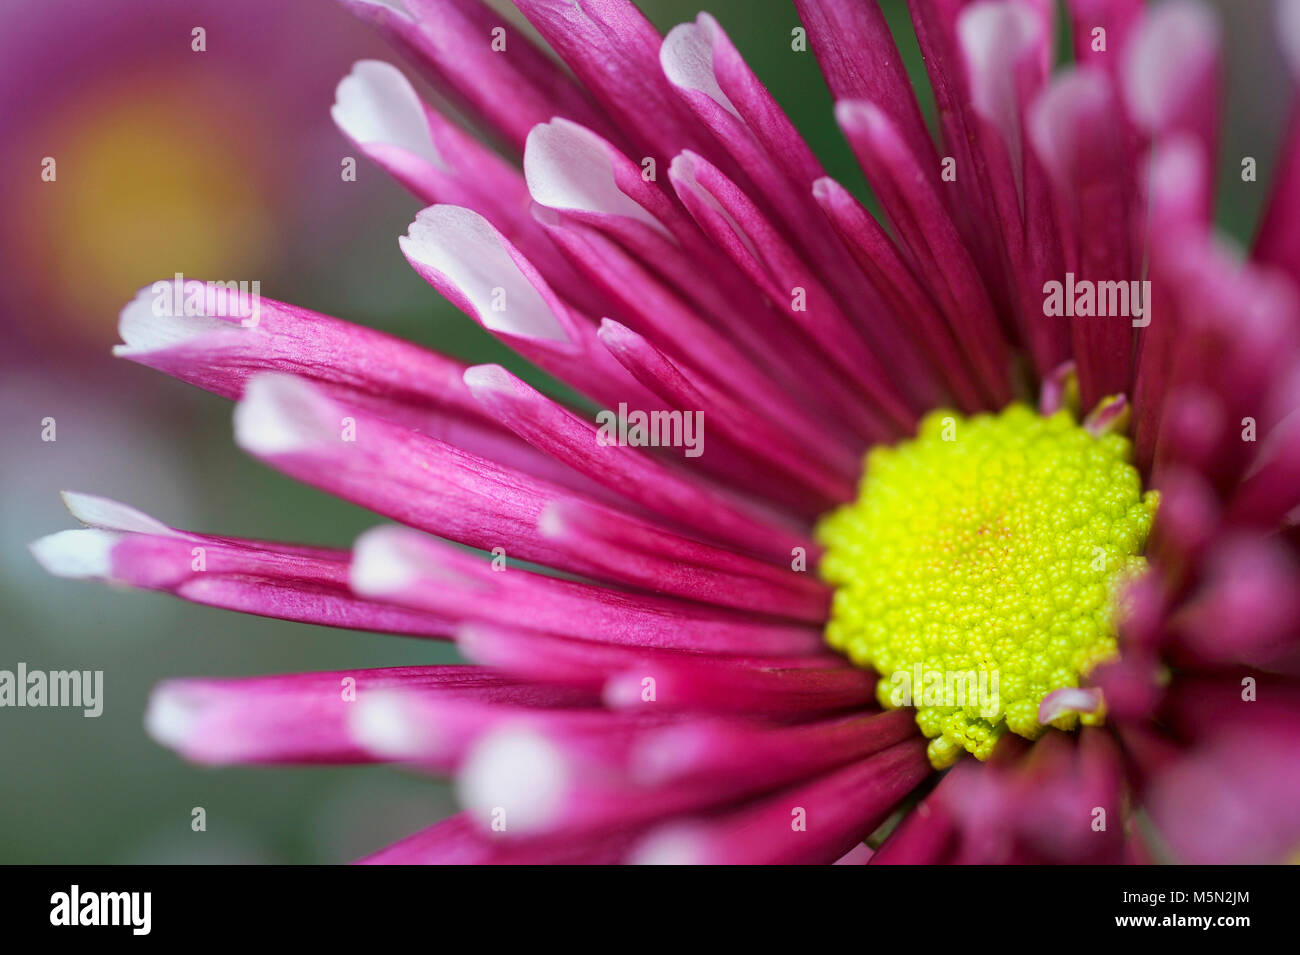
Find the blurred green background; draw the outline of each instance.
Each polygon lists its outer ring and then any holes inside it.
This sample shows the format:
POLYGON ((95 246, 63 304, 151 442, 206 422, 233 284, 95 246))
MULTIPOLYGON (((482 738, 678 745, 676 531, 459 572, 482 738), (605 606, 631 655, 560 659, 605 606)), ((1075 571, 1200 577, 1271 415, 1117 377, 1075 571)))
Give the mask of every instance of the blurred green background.
MULTIPOLYGON (((241 454, 232 444, 229 403, 110 356, 118 310, 138 287, 181 270, 190 277, 259 277, 263 294, 384 329, 471 360, 501 360, 501 349, 411 272, 395 244, 419 205, 362 159, 358 183, 340 182, 338 161, 351 150, 327 117, 335 83, 359 57, 401 60, 338 6, 317 0, 194 0, 181 9, 166 0, 7 0, 0 15, 0 177, 8 194, 0 228, 0 295, 4 334, 0 368, 0 668, 104 670, 106 704, 98 720, 64 709, 0 709, 0 862, 337 862, 352 859, 445 816, 453 807, 447 786, 384 768, 212 770, 190 766, 146 737, 141 724, 148 692, 161 678, 185 675, 219 676, 450 661, 455 653, 442 644, 237 616, 160 596, 50 578, 30 559, 28 541, 72 525, 55 492, 67 487, 116 498, 178 526, 219 533, 345 546, 378 518, 289 481, 241 454), (50 154, 60 163, 57 184, 39 181, 39 161, 50 154), (190 30, 200 24, 208 30, 208 52, 191 54, 190 30), (206 809, 207 832, 190 831, 191 809, 206 809), (40 421, 57 420, 58 441, 40 441, 40 421)), ((1266 0, 1223 0, 1225 42, 1230 66, 1219 213, 1222 226, 1241 241, 1251 234, 1290 100, 1266 0), (1260 160, 1259 183, 1242 183, 1237 172, 1243 154, 1260 160)), ((867 199, 860 175, 834 127, 829 98, 811 55, 790 52, 794 7, 784 0, 719 0, 707 4, 836 177, 867 199)), ((910 72, 924 86, 924 74, 901 0, 884 0, 910 72)), ((699 0, 645 0, 645 11, 663 31, 699 12, 699 0)))

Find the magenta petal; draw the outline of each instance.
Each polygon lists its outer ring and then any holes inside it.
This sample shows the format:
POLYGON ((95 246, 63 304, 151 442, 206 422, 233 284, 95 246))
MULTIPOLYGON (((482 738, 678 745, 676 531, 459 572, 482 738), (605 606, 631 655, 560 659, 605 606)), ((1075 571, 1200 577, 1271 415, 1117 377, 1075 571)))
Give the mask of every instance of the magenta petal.
POLYGON ((1154 7, 1132 32, 1124 49, 1123 84, 1128 110, 1141 129, 1155 139, 1181 133, 1195 138, 1210 161, 1218 152, 1217 126, 1219 90, 1219 27, 1209 7, 1194 0, 1177 0, 1154 7))
MULTIPOLYGON (((1109 78, 1097 68, 1075 68, 1059 74, 1032 104, 1028 124, 1032 143, 1053 184, 1064 239, 1065 267, 1076 279, 1089 282, 1134 282, 1141 278, 1141 247, 1142 211, 1136 195, 1138 188, 1123 129, 1117 129, 1112 119, 1119 107, 1109 78)), ((1106 395, 1130 391, 1135 318, 1125 315, 1095 315, 1069 318, 1040 316, 1043 321, 1069 322, 1083 407, 1092 408, 1106 395)), ((1056 275, 1053 280, 1066 286, 1068 275, 1056 275)))
POLYGON ((876 103, 848 100, 837 103, 836 117, 899 236, 916 264, 916 274, 928 277, 928 288, 945 315, 951 316, 953 331, 964 346, 985 390, 1001 404, 1009 398, 1010 359, 988 290, 955 225, 945 209, 934 184, 918 173, 918 160, 888 116, 876 103))
POLYGON ((1097 714, 1104 703, 1101 691, 1095 688, 1087 688, 1065 687, 1046 694, 1040 702, 1037 718, 1040 723, 1045 725, 1060 717, 1070 713, 1083 714, 1097 714))
POLYGON ((439 638, 450 636, 455 621, 438 615, 395 607, 356 596, 347 585, 347 552, 197 534, 172 529, 122 504, 90 495, 68 492, 63 496, 71 512, 92 529, 62 531, 32 543, 32 552, 47 570, 59 576, 96 579, 169 593, 192 602, 270 617, 331 626, 439 638))
MULTIPOLYGON (((458 783, 465 802, 485 830, 496 813, 504 812, 516 838, 625 828, 674 814, 722 805, 802 779, 883 750, 916 734, 914 724, 903 714, 889 714, 787 730, 732 720, 691 718, 666 725, 628 724, 629 712, 609 718, 608 730, 598 738, 573 733, 557 719, 511 722, 478 743, 468 757, 458 783), (680 761, 674 767, 687 772, 645 774, 647 757, 683 746, 698 757, 692 771, 680 761)), ((654 719, 644 707, 638 719, 654 719)))
POLYGON ((714 787, 734 786, 737 779, 762 778, 778 782, 809 776, 837 764, 858 759, 914 736, 917 732, 912 714, 904 709, 885 713, 872 713, 788 727, 767 728, 732 722, 693 720, 647 733, 634 750, 631 761, 632 773, 645 783, 659 785, 704 785, 714 787))
POLYGON ((711 137, 676 97, 657 64, 661 35, 633 3, 622 0, 514 0, 519 9, 640 148, 646 149, 661 167, 682 148, 708 148, 711 137))
POLYGON ((1295 281, 1300 275, 1300 225, 1294 212, 1300 205, 1300 113, 1293 112, 1288 124, 1288 131, 1283 143, 1268 201, 1259 225, 1259 231, 1255 241, 1254 255, 1257 260, 1284 269, 1295 281))
POLYGON ((829 608, 830 591, 807 569, 815 566, 817 554, 805 553, 801 570, 787 569, 680 536, 632 519, 613 520, 608 509, 586 505, 575 499, 557 500, 545 509, 541 517, 541 532, 569 552, 581 553, 593 568, 592 575, 706 603, 803 620, 824 618, 829 608))
POLYGON ((388 527, 372 530, 358 540, 351 572, 352 584, 358 593, 458 620, 487 622, 627 646, 677 648, 732 655, 815 655, 824 650, 817 628, 761 619, 678 600, 601 587, 549 577, 483 559, 409 530, 388 527), (527 618, 520 620, 519 607, 529 607, 527 618))
MULTIPOLYGON (((821 459, 831 459, 847 472, 856 473, 858 462, 845 446, 844 429, 808 411, 797 398, 807 385, 791 387, 763 351, 748 351, 727 325, 715 326, 635 257, 604 232, 564 215, 554 215, 540 208, 535 212, 553 239, 588 281, 607 297, 614 308, 608 315, 620 314, 673 355, 675 359, 691 369, 693 377, 702 377, 779 425, 821 459)), ((683 251, 675 246, 669 255, 681 256, 683 251)), ((661 262, 657 253, 650 261, 661 262)))
POLYGON ((608 130, 609 122, 583 91, 554 61, 506 18, 478 0, 406 0, 396 4, 380 0, 343 0, 344 5, 359 17, 373 23, 439 89, 479 117, 516 149, 521 149, 530 127, 559 114, 596 129, 608 130), (493 48, 496 37, 504 41, 504 48, 493 48))
POLYGON ((476 662, 517 676, 585 688, 601 688, 607 705, 620 710, 678 710, 732 714, 756 713, 771 717, 809 715, 839 711, 868 703, 875 686, 875 675, 850 667, 832 656, 765 657, 723 657, 665 649, 626 647, 549 636, 500 626, 466 624, 457 631, 457 643, 463 654, 476 662))
POLYGON ((568 837, 552 841, 517 842, 483 832, 466 813, 461 813, 406 838, 357 862, 366 865, 541 865, 545 864, 574 865, 610 865, 620 861, 634 834, 603 834, 599 837, 583 839, 568 837))
POLYGON ((1224 733, 1188 752, 1154 778, 1147 800, 1153 822, 1180 861, 1189 864, 1273 864, 1285 861, 1300 843, 1300 819, 1294 810, 1300 794, 1300 754, 1297 750, 1297 728, 1294 721, 1288 726, 1239 728, 1224 733))
POLYGON ((212 765, 263 763, 356 763, 383 760, 355 744, 347 724, 357 706, 372 695, 401 691, 412 694, 453 692, 474 693, 476 683, 489 695, 512 688, 511 682, 463 667, 407 667, 383 669, 323 672, 231 679, 183 679, 166 681, 153 690, 145 718, 146 728, 155 740, 173 748, 191 761, 212 765))
POLYGON ((604 748, 608 741, 634 732, 651 730, 673 719, 670 713, 613 714, 596 706, 576 708, 566 704, 566 698, 583 691, 539 684, 533 686, 535 699, 494 699, 486 692, 413 692, 400 688, 367 694, 350 712, 348 729, 354 742, 376 758, 397 761, 420 771, 447 772, 458 770, 480 740, 503 727, 546 733, 580 747, 604 748))
MULTIPOLYGON (((724 249, 779 310, 820 349, 820 357, 836 375, 870 401, 870 410, 888 417, 898 428, 910 427, 916 413, 907 407, 888 371, 809 265, 785 240, 780 231, 735 183, 697 154, 687 152, 675 157, 669 174, 678 195, 705 232, 724 249)), ((848 408, 862 405, 861 398, 847 402, 848 408)))
POLYGON ((472 319, 528 359, 607 407, 625 401, 649 409, 658 405, 596 342, 594 324, 564 304, 530 261, 481 215, 463 207, 439 205, 421 211, 399 242, 404 255, 420 275, 472 319))
POLYGON ((1095 64, 1117 72, 1121 61, 1115 54, 1124 51, 1133 31, 1143 16, 1145 0, 1065 0, 1073 30, 1075 59, 1080 62, 1095 64), (1094 45, 1102 37, 1093 35, 1099 29, 1104 31, 1105 49, 1094 49, 1094 45))
POLYGON ((917 169, 929 171, 930 176, 937 180, 938 159, 906 71, 882 11, 876 3, 859 3, 852 0, 796 0, 796 9, 809 34, 811 47, 826 78, 834 100, 864 100, 881 103, 917 161, 917 169))
POLYGON ((614 357, 639 381, 671 407, 700 411, 722 439, 745 456, 762 465, 762 469, 746 478, 765 494, 769 493, 767 486, 755 480, 765 477, 781 485, 792 479, 827 503, 841 502, 853 496, 853 472, 834 473, 797 443, 790 434, 758 415, 750 405, 740 402, 699 378, 693 380, 643 337, 617 322, 607 319, 602 322, 598 336, 614 357))
POLYGON ((1197 660, 1216 663, 1241 662, 1263 665, 1282 651, 1300 635, 1300 569, 1289 548, 1278 541, 1242 536, 1231 536, 1218 543, 1205 559, 1201 587, 1178 612, 1172 623, 1180 632, 1180 646, 1197 660))
POLYGON ((265 375, 252 379, 235 413, 236 440, 243 449, 289 475, 411 526, 489 551, 500 546, 510 556, 580 573, 603 575, 581 552, 542 532, 538 524, 548 505, 567 499, 595 508, 617 528, 630 516, 599 505, 596 500, 478 457, 460 449, 330 400, 307 383, 284 375, 265 375))
POLYGON ((947 323, 890 238, 872 216, 838 183, 826 176, 813 182, 813 197, 857 263, 896 315, 906 315, 915 326, 908 331, 922 342, 930 364, 940 370, 938 380, 957 397, 965 411, 975 411, 985 401, 947 323))
POLYGON ((352 73, 340 82, 331 114, 341 131, 366 155, 428 205, 438 203, 468 207, 483 215, 497 230, 512 237, 512 241, 563 297, 580 308, 601 311, 603 300, 581 281, 531 216, 531 198, 519 170, 425 104, 399 70, 386 63, 368 60, 355 63, 352 73))
POLYGON ((843 856, 885 819, 899 800, 931 772, 922 741, 900 743, 883 752, 812 781, 795 786, 718 817, 672 823, 652 833, 634 849, 633 861, 652 864, 828 864, 843 856))
POLYGON ((963 798, 962 790, 981 769, 964 760, 946 773, 935 788, 909 811, 881 845, 869 861, 873 865, 921 865, 938 864, 950 861, 958 839, 957 825, 948 805, 963 798))
POLYGON ((813 548, 811 538, 788 526, 779 526, 769 515, 720 490, 712 488, 687 470, 693 457, 705 455, 704 414, 687 410, 684 414, 697 414, 700 432, 695 435, 696 447, 687 449, 682 467, 674 467, 636 448, 607 443, 598 429, 544 396, 499 366, 484 365, 467 370, 464 378, 471 391, 494 416, 525 440, 592 479, 624 494, 628 501, 681 526, 734 547, 784 562, 794 547, 813 548))
POLYGON ((900 386, 924 404, 940 404, 934 372, 923 362, 906 325, 888 310, 877 306, 875 290, 857 272, 834 233, 812 208, 810 186, 824 171, 787 117, 753 74, 716 21, 701 13, 694 24, 681 24, 670 31, 660 51, 660 63, 682 97, 719 138, 751 184, 747 191, 756 196, 772 211, 792 243, 808 261, 876 351, 898 366, 900 386))

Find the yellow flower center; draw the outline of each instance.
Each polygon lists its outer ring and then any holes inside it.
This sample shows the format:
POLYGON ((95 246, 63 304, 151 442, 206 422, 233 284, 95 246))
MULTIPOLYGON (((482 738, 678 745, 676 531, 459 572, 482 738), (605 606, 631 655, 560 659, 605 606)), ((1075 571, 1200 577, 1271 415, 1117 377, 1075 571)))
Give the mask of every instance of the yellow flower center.
MULTIPOLYGON (((1147 566, 1142 553, 1157 504, 1156 492, 1143 493, 1128 439, 1114 433, 1094 438, 1065 411, 1043 418, 1017 403, 998 414, 967 417, 939 410, 923 419, 917 438, 869 451, 857 500, 823 517, 816 531, 826 550, 820 569, 824 579, 836 588, 825 639, 858 665, 873 668, 882 676, 876 693, 885 707, 915 706, 919 728, 930 739, 929 758, 938 769, 951 764, 965 751, 985 760, 1006 729, 1033 740, 1046 729, 1037 719, 1042 698, 1054 690, 1075 686, 1095 665, 1116 655, 1115 596, 1119 583, 1147 566)), ((1083 714, 1068 712, 1051 721, 1061 729, 1102 721, 1102 711, 1083 714)))

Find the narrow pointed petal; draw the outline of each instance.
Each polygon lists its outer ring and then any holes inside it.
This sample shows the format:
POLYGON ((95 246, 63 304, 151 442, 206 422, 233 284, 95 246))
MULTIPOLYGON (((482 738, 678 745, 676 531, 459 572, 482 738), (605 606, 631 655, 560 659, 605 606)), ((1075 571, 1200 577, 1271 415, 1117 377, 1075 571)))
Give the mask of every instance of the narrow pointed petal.
POLYGON ((883 13, 876 3, 856 3, 851 0, 795 0, 799 17, 808 30, 811 47, 827 80, 834 100, 866 100, 881 103, 917 161, 917 168, 937 180, 938 159, 910 81, 883 13))
POLYGON ((781 425, 791 436, 802 439, 816 457, 846 463, 846 470, 856 470, 856 458, 844 448, 845 434, 791 399, 790 391, 775 379, 760 355, 748 354, 725 326, 718 329, 684 301, 640 260, 598 229, 539 209, 536 214, 558 246, 567 254, 585 278, 617 307, 606 315, 620 314, 691 368, 692 373, 752 405, 757 412, 781 425))
POLYGON ((339 83, 331 116, 342 132, 365 154, 426 204, 444 204, 468 207, 483 215, 499 232, 505 233, 562 296, 580 308, 600 310, 603 302, 576 275, 531 215, 529 191, 519 170, 425 104, 399 70, 381 61, 365 60, 354 65, 352 72, 339 83))
MULTIPOLYGON (((301 380, 280 374, 253 377, 235 411, 236 442, 246 451, 291 476, 408 525, 485 550, 504 546, 510 555, 584 574, 594 566, 588 560, 542 534, 537 525, 546 505, 569 497, 597 507, 595 500, 478 457, 446 443, 390 423, 334 401, 301 380)), ((616 513, 601 506, 600 512, 617 520, 616 513)))
POLYGON ((837 764, 853 761, 912 737, 917 732, 913 715, 904 709, 886 713, 872 713, 788 727, 771 728, 724 721, 693 721, 649 732, 633 751, 631 764, 633 775, 647 784, 724 786, 736 779, 759 778, 774 785, 816 773, 837 764))
POLYGON ((737 401, 701 380, 689 378, 660 351, 642 337, 619 323, 607 319, 602 322, 598 336, 615 358, 638 380, 670 406, 700 411, 721 438, 782 478, 792 478, 827 502, 839 502, 852 498, 852 478, 844 472, 831 473, 822 462, 810 459, 806 450, 793 442, 788 434, 754 413, 753 409, 737 401))
POLYGON ((827 864, 843 856, 883 821, 897 803, 931 772, 922 741, 900 743, 872 757, 713 819, 674 823, 653 832, 634 850, 633 860, 650 864, 827 864))
MULTIPOLYGON (((1028 123, 1032 142, 1055 187, 1057 207, 1065 239, 1065 266, 1077 279, 1092 283, 1124 283, 1124 288, 1141 277, 1142 210, 1137 200, 1137 186, 1122 133, 1110 120, 1119 106, 1107 76, 1095 68, 1076 68, 1059 75, 1032 104, 1028 123)), ((1083 405, 1092 408, 1104 395, 1131 391, 1134 323, 1130 315, 1091 315, 1069 318, 1083 405)), ((1053 280, 1068 286, 1069 275, 1059 275, 1053 280)), ((1046 321, 1067 321, 1060 317, 1041 316, 1046 321)))
POLYGON ((922 274, 931 277, 929 287, 945 315, 952 316, 953 330, 967 351, 984 387, 1000 404, 1009 398, 1010 361, 989 293, 950 216, 944 209, 935 186, 917 173, 917 160, 885 112, 875 104, 864 101, 841 101, 836 108, 836 117, 885 208, 894 227, 922 274))
POLYGON ((472 319, 526 358, 608 407, 623 401, 649 409, 659 406, 596 342, 594 324, 569 309, 519 250, 478 214, 462 207, 439 205, 421 211, 398 243, 414 270, 472 319))
POLYGON ((479 118, 516 150, 521 150, 530 127, 558 114, 597 129, 608 130, 608 120, 573 80, 509 20, 477 0, 341 0, 354 14, 376 26, 438 89, 479 118))
POLYGON ((575 573, 732 606, 753 608, 805 620, 812 606, 826 607, 827 591, 816 579, 679 536, 666 528, 477 457, 453 447, 335 403, 296 378, 269 375, 253 379, 236 411, 236 440, 245 450, 291 476, 413 527, 488 551, 501 546, 509 557, 533 561, 575 573), (583 535, 566 532, 566 522, 589 520, 613 541, 635 541, 640 553, 634 560, 611 559, 612 548, 592 548, 583 535))
POLYGON ((518 607, 530 607, 523 628, 616 645, 685 649, 729 655, 816 655, 824 649, 817 628, 767 621, 686 602, 568 581, 488 562, 442 542, 408 530, 386 527, 373 530, 358 539, 350 575, 356 592, 460 620, 519 626, 518 607))
POLYGON ((773 211, 792 243, 816 268, 819 278, 831 289, 873 347, 899 367, 902 387, 927 404, 938 404, 933 371, 923 363, 907 328, 895 323, 893 315, 875 305, 876 291, 857 271, 831 228, 814 212, 810 188, 825 172, 793 125, 745 63, 716 20, 702 12, 694 23, 680 24, 668 34, 660 51, 660 64, 682 98, 719 139, 753 186, 747 190, 773 211))
POLYGON ((256 322, 245 323, 225 306, 225 291, 218 283, 165 281, 143 288, 119 315, 119 331, 124 343, 115 347, 113 353, 230 399, 240 399, 250 377, 261 372, 287 372, 310 380, 327 395, 371 412, 391 422, 447 442, 475 454, 585 493, 606 494, 595 484, 516 438, 492 419, 463 383, 464 363, 376 331, 270 299, 259 299, 256 322), (174 313, 171 303, 187 300, 192 292, 193 314, 174 313))
POLYGON ((606 704, 617 710, 661 709, 732 714, 761 714, 772 717, 828 713, 868 704, 874 689, 875 675, 845 665, 830 655, 793 657, 718 657, 664 649, 623 647, 542 635, 499 626, 468 624, 457 630, 457 645, 468 659, 513 675, 583 688, 602 688, 606 704))
POLYGON ((558 500, 546 508, 541 519, 541 532, 568 550, 586 555, 602 578, 706 603, 803 620, 824 618, 829 608, 830 592, 807 568, 815 566, 818 553, 792 555, 789 567, 781 567, 667 532, 640 521, 610 521, 607 511, 572 500, 558 500))
POLYGON ((265 616, 323 625, 445 639, 455 626, 452 619, 360 598, 347 587, 347 552, 259 541, 216 537, 175 530, 126 506, 107 499, 70 492, 63 496, 74 516, 91 525, 91 529, 63 531, 35 541, 30 547, 38 562, 56 576, 97 579, 144 589, 164 591, 191 602, 265 616))
MULTIPOLYGON (((685 210, 653 182, 645 181, 643 167, 626 156, 609 142, 577 124, 560 119, 533 128, 524 154, 524 171, 533 200, 539 206, 560 214, 549 219, 538 216, 562 245, 565 230, 576 223, 590 227, 620 247, 624 255, 655 274, 672 292, 729 337, 785 389, 808 401, 806 381, 791 364, 786 350, 797 344, 774 316, 765 320, 766 304, 747 278, 701 233, 685 210)), ((593 276, 604 285, 616 280, 593 276)), ((621 297, 613 290, 604 289, 617 300, 621 297)), ((623 298, 638 297, 623 289, 623 298)))
POLYGON ((921 338, 931 362, 940 370, 940 379, 958 399, 964 411, 973 411, 981 407, 985 399, 974 376, 958 346, 952 330, 882 227, 843 186, 824 176, 813 183, 813 196, 862 270, 873 283, 896 314, 905 315, 916 325, 911 332, 921 338))
MULTIPOLYGON (((559 406, 499 366, 477 366, 466 371, 465 382, 484 406, 524 440, 570 465, 592 479, 621 491, 631 502, 680 525, 727 544, 780 561, 786 560, 794 547, 812 548, 810 537, 776 523, 767 515, 696 480, 684 469, 671 467, 637 448, 611 444, 608 434, 559 406)), ((696 409, 679 412, 676 432, 684 443, 689 423, 695 422, 694 446, 686 446, 684 466, 705 453, 704 411, 696 409)))
POLYGON ((368 752, 354 742, 347 727, 354 710, 369 698, 399 691, 420 698, 430 694, 457 694, 486 699, 515 692, 518 684, 463 667, 405 667, 381 669, 321 672, 232 679, 180 679, 163 682, 153 690, 145 717, 146 729, 155 740, 178 751, 185 759, 205 765, 374 762, 386 759, 368 752))
POLYGON ((633 834, 607 834, 585 839, 564 838, 559 840, 523 842, 482 832, 468 813, 460 813, 357 861, 363 865, 609 865, 620 862, 633 834))
POLYGON ((734 261, 786 316, 812 340, 835 371, 871 401, 871 407, 903 429, 912 425, 916 412, 907 406, 890 374, 808 264, 786 242, 780 232, 746 194, 719 169, 694 153, 684 152, 674 159, 669 173, 675 190, 702 228, 731 255, 734 261))
POLYGON ((636 144, 654 156, 660 166, 683 148, 707 148, 712 138, 683 105, 658 67, 660 34, 633 3, 620 0, 514 0, 517 7, 636 144))
POLYGON ((1200 0, 1176 0, 1154 7, 1138 24, 1124 50, 1123 79, 1127 108, 1137 123, 1150 137, 1158 139, 1177 134, 1191 135, 1198 141, 1211 166, 1218 151, 1217 119, 1220 83, 1219 68, 1219 28, 1212 10, 1200 0))
POLYGON ((349 711, 348 729, 353 740, 374 758, 397 761, 419 771, 445 773, 459 770, 480 739, 502 728, 524 728, 568 741, 576 747, 603 747, 608 739, 663 726, 674 719, 674 714, 660 713, 615 714, 596 706, 577 707, 564 705, 565 697, 575 694, 571 688, 538 684, 538 701, 516 702, 494 699, 484 692, 412 692, 399 687, 369 693, 349 711))
POLYGON ((624 735, 622 729, 606 734, 608 746, 574 736, 557 723, 512 724, 481 740, 469 757, 458 782, 467 807, 487 830, 494 814, 504 811, 518 838, 581 833, 637 826, 672 813, 703 810, 767 791, 887 749, 917 732, 909 716, 899 713, 815 725, 805 730, 788 730, 724 719, 678 721, 666 727, 645 724, 624 735), (645 757, 679 746, 687 747, 695 765, 678 762, 670 775, 645 776, 645 757))

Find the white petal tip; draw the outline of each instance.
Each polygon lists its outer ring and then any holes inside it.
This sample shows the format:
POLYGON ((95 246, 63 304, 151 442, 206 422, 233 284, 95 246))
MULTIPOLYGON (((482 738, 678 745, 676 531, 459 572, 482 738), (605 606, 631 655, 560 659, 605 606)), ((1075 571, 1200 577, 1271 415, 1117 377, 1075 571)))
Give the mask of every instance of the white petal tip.
POLYGON ((503 727, 491 732, 475 744, 460 774, 457 786, 461 802, 488 830, 494 820, 503 818, 508 831, 516 833, 536 832, 549 826, 561 813, 570 788, 571 772, 562 752, 547 738, 536 732, 516 727, 503 727))
POLYGON ((39 539, 29 544, 29 550, 46 571, 56 576, 70 578, 109 578, 112 569, 111 555, 112 549, 121 538, 120 534, 98 529, 78 529, 62 531, 39 539))
POLYGON ((62 500, 72 516, 89 527, 107 530, 174 537, 181 536, 177 531, 144 513, 129 506, 100 496, 65 490, 60 492, 62 500))
POLYGON ((632 219, 643 223, 667 236, 667 231, 658 219, 618 186, 610 147, 597 135, 579 124, 558 118, 532 127, 527 137, 523 162, 525 178, 530 194, 537 205, 548 209, 590 213, 632 219))
POLYGON ((557 539, 563 536, 566 528, 560 506, 557 502, 551 502, 543 507, 538 517, 537 528, 542 537, 550 539, 557 539))
POLYGON ((515 380, 513 375, 500 365, 486 364, 472 366, 466 369, 463 375, 464 382, 476 396, 481 394, 488 395, 495 393, 512 393, 515 380))
POLYGON ((742 118, 733 103, 720 87, 714 68, 714 44, 719 28, 714 20, 701 16, 696 23, 679 24, 670 30, 660 47, 660 64, 667 79, 679 88, 703 93, 738 119, 742 118))
POLYGON ((330 402, 304 381, 285 375, 268 374, 256 376, 248 382, 243 399, 236 405, 234 416, 236 443, 254 455, 274 455, 300 451, 342 440, 343 430, 342 416, 336 413, 330 402))
POLYGON ((683 825, 673 825, 651 834, 638 845, 631 854, 631 863, 641 865, 698 865, 704 862, 699 839, 691 827, 683 825))
POLYGON ((625 709, 642 704, 642 681, 643 677, 639 674, 623 674, 610 677, 606 682, 602 691, 602 699, 606 706, 612 709, 625 709))
POLYGON ((1084 714, 1096 714, 1102 707, 1104 702, 1102 691, 1097 688, 1075 688, 1067 687, 1052 691, 1041 700, 1037 718, 1040 724, 1046 725, 1056 719, 1069 713, 1084 714))
POLYGON ((160 744, 179 750, 183 749, 190 738, 197 722, 199 707, 181 689, 163 683, 151 693, 144 719, 145 729, 149 736, 160 744))
POLYGON ((359 746, 381 757, 398 760, 415 758, 428 753, 433 745, 430 736, 431 728, 415 717, 408 701, 402 693, 381 691, 359 698, 350 714, 348 724, 349 733, 359 746))
MULTIPOLYGON (((181 345, 211 333, 241 330, 240 322, 208 314, 193 314, 207 312, 209 304, 215 312, 218 297, 209 284, 192 280, 163 280, 141 289, 119 314, 118 331, 123 343, 113 346, 113 356, 129 358, 181 345)), ((239 309, 239 299, 231 298, 231 308, 239 309)))
POLYGON ((469 209, 452 205, 434 205, 420 211, 398 243, 403 253, 429 281, 455 301, 464 303, 481 324, 490 330, 531 339, 567 343, 569 338, 551 306, 561 307, 559 301, 543 295, 541 278, 533 270, 531 278, 515 259, 506 240, 484 217, 469 209))
POLYGON ((395 527, 377 527, 360 536, 354 544, 350 568, 350 585, 356 593, 369 596, 384 596, 400 593, 420 579, 422 562, 410 541, 415 532, 395 527))
POLYGON ((331 109, 331 117, 344 134, 361 146, 378 145, 399 147, 439 168, 446 168, 434 143, 423 104, 414 88, 400 70, 390 64, 375 60, 362 60, 354 64, 352 71, 337 85, 335 102, 331 109))

